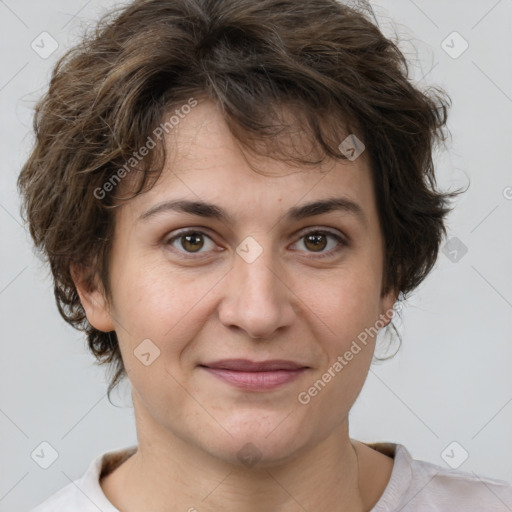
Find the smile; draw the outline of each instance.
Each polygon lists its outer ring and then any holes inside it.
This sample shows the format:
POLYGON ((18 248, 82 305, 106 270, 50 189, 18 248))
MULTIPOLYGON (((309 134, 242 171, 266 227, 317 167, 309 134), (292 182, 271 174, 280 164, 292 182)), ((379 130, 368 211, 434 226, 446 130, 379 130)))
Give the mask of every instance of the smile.
POLYGON ((308 368, 300 368, 292 370, 285 370, 285 369, 266 371, 239 371, 220 368, 212 368, 204 366, 199 366, 212 375, 236 387, 253 391, 262 391, 276 388, 291 382, 300 376, 308 368))

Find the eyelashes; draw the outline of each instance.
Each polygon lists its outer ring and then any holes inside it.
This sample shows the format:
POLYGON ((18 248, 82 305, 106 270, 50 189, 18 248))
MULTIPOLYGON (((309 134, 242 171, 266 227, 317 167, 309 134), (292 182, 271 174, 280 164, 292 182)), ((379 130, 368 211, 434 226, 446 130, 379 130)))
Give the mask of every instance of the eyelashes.
MULTIPOLYGON (((175 235, 167 239, 165 243, 170 249, 181 257, 189 259, 201 259, 208 255, 209 251, 202 250, 207 244, 202 242, 204 238, 210 241, 211 248, 215 250, 216 244, 208 234, 198 229, 189 229, 184 231, 179 232, 175 235), (186 248, 187 244, 192 250, 188 251, 186 248), (200 246, 198 250, 194 250, 194 246, 200 246)), ((321 250, 319 251, 312 250, 298 251, 312 254, 307 258, 319 259, 327 257, 331 257, 335 255, 348 245, 344 238, 339 235, 332 232, 321 229, 313 229, 302 233, 297 241, 293 245, 301 243, 306 247, 305 243, 309 243, 313 240, 307 237, 315 236, 316 243, 319 236, 321 241, 330 239, 336 242, 335 246, 326 251, 321 250)), ((327 240, 325 246, 330 245, 327 240)))

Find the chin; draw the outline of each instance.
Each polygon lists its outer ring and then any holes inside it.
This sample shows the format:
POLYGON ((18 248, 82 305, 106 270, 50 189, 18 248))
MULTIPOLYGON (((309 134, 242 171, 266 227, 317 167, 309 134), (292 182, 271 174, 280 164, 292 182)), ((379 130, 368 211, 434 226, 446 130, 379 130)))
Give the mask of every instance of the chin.
POLYGON ((287 443, 280 444, 275 442, 271 443, 263 436, 259 438, 256 436, 248 436, 241 443, 235 442, 225 451, 220 450, 215 454, 218 458, 222 459, 231 464, 250 470, 259 470, 279 466, 290 462, 297 457, 297 446, 291 446, 287 443))
POLYGON ((210 440, 208 450, 212 455, 229 463, 250 469, 261 469, 284 464, 291 461, 298 456, 305 443, 301 443, 301 435, 297 432, 290 432, 290 425, 284 426, 282 413, 278 419, 269 426, 266 421, 263 425, 258 420, 257 416, 254 417, 252 424, 238 424, 236 428, 224 425, 226 429, 231 435, 227 434, 219 439, 215 447, 215 440, 210 440))

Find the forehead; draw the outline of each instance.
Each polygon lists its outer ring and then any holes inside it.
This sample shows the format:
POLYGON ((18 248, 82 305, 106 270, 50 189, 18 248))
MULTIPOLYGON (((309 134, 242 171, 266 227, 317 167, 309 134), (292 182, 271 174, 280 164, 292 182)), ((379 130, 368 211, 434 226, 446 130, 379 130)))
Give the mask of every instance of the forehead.
MULTIPOLYGON (((268 205, 269 214, 276 212, 270 206, 275 205, 278 210, 333 197, 342 197, 361 206, 365 216, 369 220, 376 215, 371 175, 368 157, 364 151, 355 161, 328 159, 314 166, 303 166, 278 160, 264 154, 248 152, 231 133, 217 105, 209 100, 200 103, 178 122, 165 138, 167 160, 161 175, 155 185, 148 191, 130 200, 123 208, 133 221, 153 207, 165 201, 184 199, 218 205, 241 220, 254 218, 254 207, 258 205, 260 218, 265 216, 268 205)), ((304 131, 297 127, 295 131, 287 138, 280 139, 278 143, 287 145, 287 151, 303 154, 314 147, 304 131)))

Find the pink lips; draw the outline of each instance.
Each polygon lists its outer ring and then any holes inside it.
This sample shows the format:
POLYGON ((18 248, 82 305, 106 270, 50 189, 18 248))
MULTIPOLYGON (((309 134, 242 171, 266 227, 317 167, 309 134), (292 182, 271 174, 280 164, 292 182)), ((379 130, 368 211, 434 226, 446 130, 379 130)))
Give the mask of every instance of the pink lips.
POLYGON ((265 390, 272 389, 293 380, 303 373, 308 367, 292 361, 280 360, 271 360, 259 362, 255 362, 244 359, 230 359, 205 364, 200 366, 213 375, 237 387, 249 390, 265 390))

